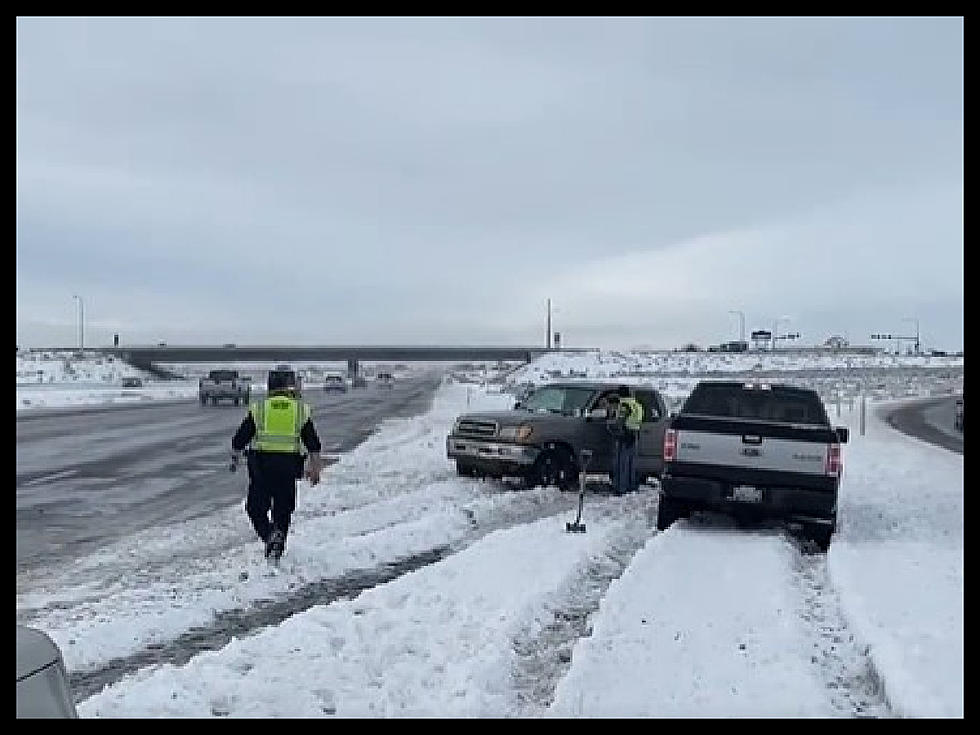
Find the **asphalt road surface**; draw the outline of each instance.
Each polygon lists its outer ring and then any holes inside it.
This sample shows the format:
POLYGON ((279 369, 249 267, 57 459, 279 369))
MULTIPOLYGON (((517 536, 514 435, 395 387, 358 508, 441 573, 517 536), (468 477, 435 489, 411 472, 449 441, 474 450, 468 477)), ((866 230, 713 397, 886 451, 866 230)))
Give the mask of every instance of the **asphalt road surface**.
POLYGON ((895 428, 914 437, 929 442, 958 453, 963 454, 963 433, 954 427, 954 414, 955 398, 950 396, 939 398, 932 398, 913 402, 891 410, 885 417, 888 423, 895 428))
MULTIPOLYGON (((227 402, 215 407, 201 405, 195 400, 133 406, 54 410, 18 415, 16 426, 16 547, 18 572, 66 560, 146 528, 199 517, 244 499, 248 477, 243 463, 238 473, 229 473, 230 440, 246 411, 227 402)), ((303 396, 311 404, 325 459, 356 447, 387 418, 417 415, 426 411, 441 377, 441 370, 411 373, 399 378, 391 389, 373 385, 340 393, 310 387, 303 396)))

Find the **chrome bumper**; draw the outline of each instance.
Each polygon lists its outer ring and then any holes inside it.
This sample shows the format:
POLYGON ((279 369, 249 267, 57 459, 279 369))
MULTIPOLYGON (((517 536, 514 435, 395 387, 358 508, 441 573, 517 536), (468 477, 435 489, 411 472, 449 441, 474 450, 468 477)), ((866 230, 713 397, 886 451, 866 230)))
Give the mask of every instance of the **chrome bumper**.
POLYGON ((450 436, 447 440, 447 456, 451 459, 471 459, 494 460, 510 463, 525 465, 532 465, 540 452, 537 447, 450 436))

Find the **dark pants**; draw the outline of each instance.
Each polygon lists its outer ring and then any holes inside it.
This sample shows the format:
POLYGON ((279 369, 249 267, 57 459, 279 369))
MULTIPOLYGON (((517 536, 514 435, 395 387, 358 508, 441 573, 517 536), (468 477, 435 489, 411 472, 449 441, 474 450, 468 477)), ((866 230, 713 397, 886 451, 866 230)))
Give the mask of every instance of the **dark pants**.
POLYGON ((617 436, 615 450, 614 464, 612 476, 614 492, 621 494, 636 491, 638 487, 636 469, 637 440, 635 431, 625 431, 621 436, 617 436))
POLYGON ((246 511, 257 534, 263 541, 267 541, 274 525, 282 532, 284 539, 288 532, 291 516, 295 508, 296 494, 297 464, 303 460, 296 455, 277 453, 249 452, 247 462, 250 480, 245 506, 246 511), (268 517, 271 509, 271 521, 268 517))

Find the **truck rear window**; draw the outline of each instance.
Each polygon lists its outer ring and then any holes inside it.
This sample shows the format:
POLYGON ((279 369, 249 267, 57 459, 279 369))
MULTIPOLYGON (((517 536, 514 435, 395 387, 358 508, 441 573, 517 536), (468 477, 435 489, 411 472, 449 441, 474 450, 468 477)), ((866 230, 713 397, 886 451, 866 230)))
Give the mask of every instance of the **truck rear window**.
POLYGON ((750 388, 725 384, 701 384, 694 389, 682 407, 682 413, 688 414, 769 421, 779 423, 829 425, 829 420, 818 396, 811 391, 784 387, 773 387, 768 389, 750 388))

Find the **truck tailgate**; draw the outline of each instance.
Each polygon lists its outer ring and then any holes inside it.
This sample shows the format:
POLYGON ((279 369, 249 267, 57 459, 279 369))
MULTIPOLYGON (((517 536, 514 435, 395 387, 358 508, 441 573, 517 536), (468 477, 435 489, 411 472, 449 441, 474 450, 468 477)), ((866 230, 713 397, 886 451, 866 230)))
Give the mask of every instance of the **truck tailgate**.
POLYGON ((683 415, 676 418, 670 428, 676 431, 676 457, 674 467, 678 469, 695 465, 709 465, 767 472, 825 476, 828 446, 837 439, 830 427, 817 425, 798 425, 781 423, 683 415))

